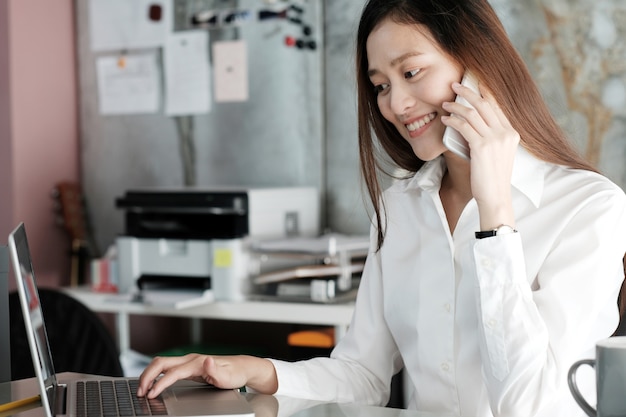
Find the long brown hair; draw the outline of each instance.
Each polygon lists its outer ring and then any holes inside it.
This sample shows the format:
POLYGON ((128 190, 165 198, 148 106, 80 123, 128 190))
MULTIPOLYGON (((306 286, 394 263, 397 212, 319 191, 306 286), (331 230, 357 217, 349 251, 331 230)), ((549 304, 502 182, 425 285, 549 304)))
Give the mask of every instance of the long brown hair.
POLYGON ((379 177, 380 172, 388 175, 377 152, 379 147, 401 168, 410 172, 417 172, 424 163, 415 154, 393 125, 384 119, 378 108, 376 94, 368 75, 368 61, 366 46, 369 35, 384 19, 388 18, 399 24, 422 25, 427 28, 441 49, 464 67, 472 71, 482 84, 487 86, 514 128, 519 133, 521 145, 538 158, 550 162, 571 167, 595 171, 593 167, 578 154, 552 116, 524 62, 510 41, 502 24, 487 0, 369 0, 363 10, 358 30, 356 58, 358 105, 358 128, 361 172, 374 208, 378 231, 378 250, 382 245, 385 236, 381 214, 384 205, 379 177))

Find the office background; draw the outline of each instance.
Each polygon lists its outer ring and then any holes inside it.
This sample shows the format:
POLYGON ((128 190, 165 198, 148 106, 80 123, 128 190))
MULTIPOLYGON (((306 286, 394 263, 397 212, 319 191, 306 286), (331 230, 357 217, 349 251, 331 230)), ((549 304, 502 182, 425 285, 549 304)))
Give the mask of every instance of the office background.
MULTIPOLYGON (((114 207, 114 199, 129 187, 183 184, 174 123, 164 115, 102 116, 97 112, 94 82, 94 54, 87 50, 86 0, 63 0, 52 3, 44 0, 1 0, 0 5, 0 236, 6 236, 19 221, 26 221, 41 285, 67 285, 69 242, 62 229, 55 225, 51 189, 58 180, 83 181, 98 243, 105 248, 123 228, 123 213, 114 207)), ((275 59, 263 63, 264 83, 251 85, 251 105, 215 103, 211 114, 194 117, 199 186, 222 183, 256 185, 318 185, 325 205, 325 225, 336 232, 366 233, 368 221, 359 180, 353 60, 354 33, 363 0, 308 0, 315 21, 314 34, 323 49, 296 52, 279 45, 265 56, 275 59), (269 104, 274 107, 270 121, 255 110, 269 104), (233 131, 231 115, 241 128, 233 131)), ((530 67, 556 117, 583 152, 620 186, 626 186, 626 4, 621 0, 491 0, 515 44, 530 67)), ((261 59, 263 54, 252 54, 250 59, 261 59)), ((250 68, 250 77, 256 77, 255 68, 250 68)), ((253 40, 255 32, 243 33, 253 40)))

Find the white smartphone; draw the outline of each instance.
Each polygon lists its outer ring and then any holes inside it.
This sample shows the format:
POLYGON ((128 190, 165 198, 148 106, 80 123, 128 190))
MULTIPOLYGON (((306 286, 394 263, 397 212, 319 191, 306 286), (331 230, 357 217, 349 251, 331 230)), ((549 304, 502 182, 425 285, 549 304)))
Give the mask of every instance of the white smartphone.
MULTIPOLYGON (((470 151, 468 143, 462 135, 456 130, 448 126, 447 126, 444 132, 443 139, 443 143, 449 150, 462 157, 468 160, 470 159, 470 151)), ((478 83, 476 78, 470 72, 466 72, 463 77, 461 84, 468 87, 478 93, 478 83)), ((459 96, 457 96, 455 101, 469 107, 474 107, 463 98, 459 96)))

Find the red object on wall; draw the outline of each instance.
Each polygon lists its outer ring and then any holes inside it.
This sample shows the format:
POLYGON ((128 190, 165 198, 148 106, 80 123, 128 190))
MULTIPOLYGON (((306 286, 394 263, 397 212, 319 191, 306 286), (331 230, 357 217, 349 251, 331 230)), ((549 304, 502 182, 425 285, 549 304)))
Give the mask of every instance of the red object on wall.
POLYGON ((292 47, 296 44, 296 40, 294 37, 290 36, 286 36, 285 39, 285 44, 290 47, 292 47))

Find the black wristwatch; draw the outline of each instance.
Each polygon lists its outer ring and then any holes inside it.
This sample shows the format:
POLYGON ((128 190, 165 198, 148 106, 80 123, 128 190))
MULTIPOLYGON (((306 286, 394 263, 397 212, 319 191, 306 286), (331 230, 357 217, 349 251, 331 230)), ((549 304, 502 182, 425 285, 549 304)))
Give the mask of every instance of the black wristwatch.
POLYGON ((509 234, 518 232, 510 226, 502 224, 496 228, 491 230, 485 231, 481 231, 475 232, 475 237, 478 239, 509 234))

